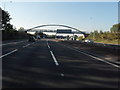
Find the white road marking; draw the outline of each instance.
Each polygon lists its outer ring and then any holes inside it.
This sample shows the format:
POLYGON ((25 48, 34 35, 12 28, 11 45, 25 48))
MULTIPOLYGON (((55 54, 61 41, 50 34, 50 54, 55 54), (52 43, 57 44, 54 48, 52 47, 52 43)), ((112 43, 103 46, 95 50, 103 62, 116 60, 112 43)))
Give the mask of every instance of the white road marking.
MULTIPOLYGON (((59 64, 52 51, 50 51, 51 54, 54 61, 57 67, 59 64)), ((50 47, 47 39, 47 45, 50 50, 50 47)), ((64 77, 64 74, 62 73, 60 73, 60 76, 64 77)))
POLYGON ((60 74, 63 78, 64 74, 63 73, 60 74))
POLYGON ((1 58, 5 57, 6 56, 15 52, 19 50, 17 49, 14 50, 1 56, 0 57, 1 58))
POLYGON ((26 44, 28 45, 23 46, 23 48, 27 47, 31 44, 26 44))
POLYGON ((50 48, 50 46, 48 45, 49 50, 50 48))
POLYGON ((36 42, 31 43, 34 44, 36 42))
POLYGON ((47 41, 47 45, 50 50, 50 47, 48 43, 48 39, 47 41))
POLYGON ((47 46, 48 44, 48 39, 47 41, 47 46))
POLYGON ((50 51, 51 54, 54 61, 57 67, 59 64, 56 59, 52 51, 50 51))
POLYGON ((50 50, 50 47, 48 43, 48 39, 47 41, 47 45, 50 50))
POLYGON ((12 43, 0 44, 0 46, 8 45, 11 44, 15 44, 27 41, 25 39, 25 41, 13 42, 12 43))
MULTIPOLYGON (((115 67, 120 68, 119 66, 110 62, 97 57, 91 55, 83 52, 79 50, 77 50, 73 48, 67 47, 68 48, 69 48, 76 51, 88 56, 92 57, 93 58, 106 63, 115 67)), ((65 47, 66 47, 66 46, 65 45, 65 47)))

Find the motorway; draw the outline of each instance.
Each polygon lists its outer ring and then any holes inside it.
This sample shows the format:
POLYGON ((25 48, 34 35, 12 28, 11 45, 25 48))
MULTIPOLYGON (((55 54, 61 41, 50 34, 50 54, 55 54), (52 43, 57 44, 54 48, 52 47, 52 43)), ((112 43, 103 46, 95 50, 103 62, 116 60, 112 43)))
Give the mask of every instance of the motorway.
POLYGON ((2 57, 2 88, 117 88, 120 86, 119 79, 119 73, 118 71, 120 67, 116 65, 109 63, 104 62, 104 59, 103 61, 99 58, 83 53, 80 51, 69 47, 62 44, 62 43, 49 40, 38 40, 40 41, 32 42, 24 41, 20 41, 17 43, 7 43, 2 45, 2 56, 0 56, 1 59, 2 57))

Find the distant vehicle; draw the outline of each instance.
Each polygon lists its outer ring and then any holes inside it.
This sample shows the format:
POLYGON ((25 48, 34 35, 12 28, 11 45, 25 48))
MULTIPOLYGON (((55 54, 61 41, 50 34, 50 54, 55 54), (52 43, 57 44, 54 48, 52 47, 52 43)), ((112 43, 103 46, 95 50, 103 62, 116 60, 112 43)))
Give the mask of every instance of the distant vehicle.
POLYGON ((92 43, 94 43, 94 41, 89 39, 87 39, 83 42, 92 43))
POLYGON ((30 36, 28 41, 31 42, 35 42, 36 41, 35 38, 36 37, 30 36))
POLYGON ((41 38, 38 34, 36 37, 37 39, 41 39, 41 38))
POLYGON ((37 39, 41 39, 39 36, 37 39))

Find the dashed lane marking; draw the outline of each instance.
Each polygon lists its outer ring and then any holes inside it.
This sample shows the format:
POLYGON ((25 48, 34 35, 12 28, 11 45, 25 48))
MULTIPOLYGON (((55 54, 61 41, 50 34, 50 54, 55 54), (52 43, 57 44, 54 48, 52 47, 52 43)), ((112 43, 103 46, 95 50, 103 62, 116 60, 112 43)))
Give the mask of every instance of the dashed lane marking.
MULTIPOLYGON (((59 64, 55 56, 51 50, 50 53, 53 59, 56 66, 60 65, 59 64)), ((47 39, 47 45, 50 50, 50 46, 47 39)), ((60 73, 60 76, 64 77, 65 75, 62 73, 60 73)))
POLYGON ((64 74, 63 73, 59 74, 63 77, 64 77, 64 74))
POLYGON ((54 61, 57 67, 59 64, 52 51, 50 51, 51 54, 54 61))
POLYGON ((0 57, 1 58, 2 58, 11 54, 19 50, 17 49, 14 50, 1 56, 0 57))

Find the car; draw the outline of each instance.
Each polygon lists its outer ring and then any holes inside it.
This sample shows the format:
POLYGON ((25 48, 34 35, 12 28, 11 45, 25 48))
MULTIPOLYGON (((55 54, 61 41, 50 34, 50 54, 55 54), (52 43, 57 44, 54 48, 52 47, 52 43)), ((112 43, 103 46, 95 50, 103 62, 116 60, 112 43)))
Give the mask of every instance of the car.
POLYGON ((36 37, 39 41, 41 38, 38 34, 36 37))
POLYGON ((31 42, 35 42, 36 41, 35 38, 36 37, 30 36, 28 41, 31 42))
POLYGON ((95 41, 88 39, 87 39, 83 42, 92 43, 95 41))
POLYGON ((36 38, 39 39, 40 39, 40 37, 36 38))

